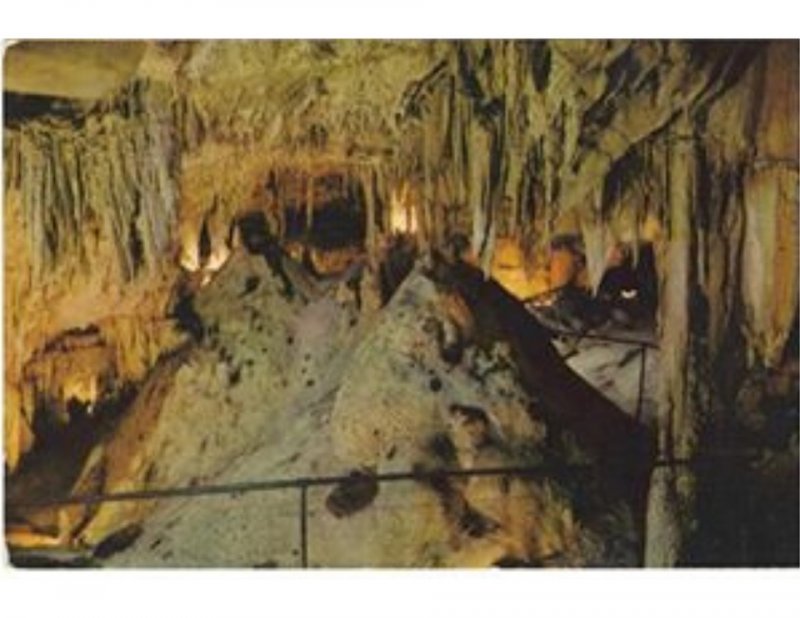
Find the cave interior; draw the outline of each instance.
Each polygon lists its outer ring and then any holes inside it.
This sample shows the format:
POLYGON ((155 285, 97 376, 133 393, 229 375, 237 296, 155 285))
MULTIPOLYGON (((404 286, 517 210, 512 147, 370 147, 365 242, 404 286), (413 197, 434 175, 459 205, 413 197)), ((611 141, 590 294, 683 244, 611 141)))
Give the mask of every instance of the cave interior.
POLYGON ((160 41, 19 41, 8 47, 4 60, 4 381, 5 533, 12 563, 21 566, 162 566, 299 567, 798 566, 798 41, 467 41, 160 41))

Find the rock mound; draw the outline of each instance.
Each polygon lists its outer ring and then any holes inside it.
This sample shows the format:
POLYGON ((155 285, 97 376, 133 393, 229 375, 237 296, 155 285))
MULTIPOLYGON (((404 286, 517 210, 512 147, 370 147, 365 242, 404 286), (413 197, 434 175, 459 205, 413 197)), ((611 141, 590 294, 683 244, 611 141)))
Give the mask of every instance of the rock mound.
MULTIPOLYGON (((566 394, 559 407, 551 392, 567 372, 557 355, 546 357, 547 340, 537 343, 540 357, 531 356, 532 318, 513 329, 513 319, 524 319, 481 287, 481 277, 447 264, 428 270, 418 264, 384 307, 368 311, 361 306, 350 282, 322 288, 287 260, 281 276, 261 256, 237 252, 209 285, 198 294, 193 305, 205 328, 202 340, 162 363, 152 374, 118 430, 94 452, 75 491, 108 492, 239 483, 253 480, 351 476, 349 481, 306 488, 305 554, 310 566, 354 566, 629 565, 637 563, 636 501, 585 464, 601 469, 611 461, 578 424, 553 422, 564 408, 577 405, 566 394), (466 476, 464 470, 524 467, 539 469, 540 473, 466 476), (529 366, 536 361, 555 363, 553 385, 535 392, 551 368, 529 366), (379 476, 409 472, 418 476, 386 482, 379 476), (286 295, 287 276, 304 294, 286 295)), ((69 507, 75 543, 94 547, 113 534, 137 525, 137 537, 106 559, 106 564, 125 566, 299 566, 302 560, 299 488, 104 504, 92 508, 69 507)), ((614 405, 585 391, 580 402, 589 409, 563 411, 566 420, 596 413, 598 422, 613 426, 614 405)), ((620 419, 620 436, 630 428, 620 419)))

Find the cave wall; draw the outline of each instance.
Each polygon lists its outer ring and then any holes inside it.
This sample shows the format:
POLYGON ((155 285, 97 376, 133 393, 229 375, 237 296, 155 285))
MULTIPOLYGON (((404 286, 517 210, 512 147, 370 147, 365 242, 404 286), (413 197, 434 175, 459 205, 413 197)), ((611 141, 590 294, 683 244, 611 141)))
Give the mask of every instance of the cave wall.
POLYGON ((145 101, 145 93, 125 90, 121 96, 126 105, 112 111, 100 111, 68 121, 38 118, 4 130, 5 184, 5 360, 6 448, 7 464, 13 469, 21 453, 29 448, 34 412, 41 407, 63 408, 72 396, 89 405, 98 399, 99 382, 108 382, 112 392, 126 383, 141 380, 160 352, 180 339, 165 313, 177 270, 170 254, 176 218, 175 145, 157 104, 145 101), (86 329, 101 331, 91 343, 76 343, 74 334, 86 329), (92 358, 69 355, 89 347, 96 351, 92 358), (87 373, 74 384, 76 373, 87 373), (73 343, 62 340, 72 332, 73 343), (53 350, 61 347, 61 360, 53 350))

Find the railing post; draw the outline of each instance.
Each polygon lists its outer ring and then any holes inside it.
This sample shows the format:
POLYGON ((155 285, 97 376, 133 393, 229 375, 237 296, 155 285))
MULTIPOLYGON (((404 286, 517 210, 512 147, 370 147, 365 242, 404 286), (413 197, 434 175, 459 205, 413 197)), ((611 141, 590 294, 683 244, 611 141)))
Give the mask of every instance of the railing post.
POLYGON ((308 568, 308 550, 307 527, 307 485, 303 483, 299 486, 300 490, 300 543, 301 565, 302 568, 308 568))
POLYGON ((647 346, 643 345, 641 347, 641 361, 638 392, 637 405, 635 415, 635 420, 640 423, 643 412, 642 402, 645 388, 645 380, 646 362, 647 346))

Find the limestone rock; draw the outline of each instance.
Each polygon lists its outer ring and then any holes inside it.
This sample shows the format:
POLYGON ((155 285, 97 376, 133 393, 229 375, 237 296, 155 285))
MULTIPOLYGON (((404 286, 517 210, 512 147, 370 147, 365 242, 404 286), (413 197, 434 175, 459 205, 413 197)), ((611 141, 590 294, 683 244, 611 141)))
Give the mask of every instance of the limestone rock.
MULTIPOLYGON (((330 290, 308 300, 285 298, 282 285, 260 257, 238 252, 198 295, 196 306, 207 332, 202 342, 159 364, 117 430, 99 448, 75 489, 87 488, 86 480, 100 464, 103 492, 220 484, 257 479, 347 475, 352 470, 367 470, 341 486, 308 489, 309 560, 311 565, 440 566, 487 566, 510 557, 536 563, 569 564, 632 563, 635 528, 627 506, 591 488, 567 487, 554 478, 527 480, 507 476, 375 483, 371 474, 400 471, 485 468, 541 464, 546 457, 560 457, 546 441, 547 428, 521 384, 510 352, 500 344, 483 350, 464 328, 464 357, 453 365, 442 358, 436 327, 440 321, 472 319, 465 304, 417 269, 381 311, 360 323, 356 303, 339 304, 330 290), (589 492, 615 524, 579 511, 575 492, 589 492), (260 285, 246 291, 255 276, 260 285)), ((76 543, 95 546, 111 535, 141 525, 142 533, 107 560, 115 565, 245 565, 273 561, 282 566, 298 565, 296 489, 261 494, 105 503, 87 512, 71 510, 76 543), (218 508, 230 511, 222 520, 218 508)))

